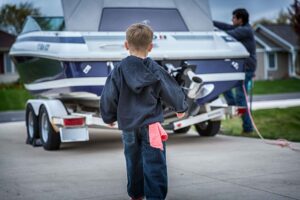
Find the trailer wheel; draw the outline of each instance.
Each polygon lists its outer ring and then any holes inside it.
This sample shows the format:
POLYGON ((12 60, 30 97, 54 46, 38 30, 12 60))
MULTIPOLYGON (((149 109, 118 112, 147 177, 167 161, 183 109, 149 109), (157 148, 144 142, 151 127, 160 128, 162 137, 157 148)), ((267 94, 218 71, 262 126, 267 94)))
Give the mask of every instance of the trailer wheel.
POLYGON ((34 145, 35 141, 35 139, 39 138, 39 132, 38 116, 35 115, 32 105, 29 102, 26 107, 26 122, 27 136, 26 143, 34 145))
POLYGON ((174 129, 174 133, 177 134, 183 134, 188 132, 190 128, 190 126, 188 126, 183 128, 175 130, 174 129))
POLYGON ((59 133, 54 130, 49 120, 48 114, 47 110, 43 104, 40 109, 39 118, 39 124, 40 132, 39 130, 41 141, 45 150, 58 150, 61 142, 59 133))
POLYGON ((210 136, 210 137, 214 136, 219 132, 220 128, 221 121, 206 121, 204 122, 200 122, 202 123, 195 124, 195 127, 197 131, 200 136, 210 136))

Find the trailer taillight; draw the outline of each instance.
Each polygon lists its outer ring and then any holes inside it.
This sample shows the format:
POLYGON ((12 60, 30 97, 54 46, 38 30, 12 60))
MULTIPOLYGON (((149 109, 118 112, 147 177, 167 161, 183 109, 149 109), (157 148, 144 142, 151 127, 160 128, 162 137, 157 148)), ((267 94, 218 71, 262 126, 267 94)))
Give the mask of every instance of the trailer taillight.
POLYGON ((63 119, 64 125, 65 126, 83 126, 85 123, 85 118, 83 117, 79 117, 81 118, 65 118, 63 119))
POLYGON ((238 115, 242 115, 246 113, 247 111, 247 107, 238 107, 237 109, 237 113, 238 115))

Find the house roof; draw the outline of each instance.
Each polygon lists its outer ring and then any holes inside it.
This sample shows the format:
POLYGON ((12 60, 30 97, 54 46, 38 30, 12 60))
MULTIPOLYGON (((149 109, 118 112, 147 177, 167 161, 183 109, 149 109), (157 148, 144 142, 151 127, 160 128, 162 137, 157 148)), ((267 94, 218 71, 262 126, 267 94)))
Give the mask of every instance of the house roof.
POLYGON ((0 50, 9 50, 13 43, 15 42, 16 36, 10 34, 4 31, 0 30, 0 50))
POLYGON ((261 25, 261 24, 256 27, 255 31, 255 35, 258 39, 257 41, 260 43, 264 43, 263 46, 269 46, 271 49, 276 48, 283 48, 287 50, 291 50, 291 48, 298 49, 299 51, 300 47, 300 36, 297 35, 293 29, 294 28, 290 25, 286 24, 275 24, 261 25))
POLYGON ((274 50, 283 49, 282 46, 277 43, 273 40, 272 40, 266 36, 260 31, 256 31, 255 33, 255 37, 259 44, 266 48, 268 50, 274 50))
POLYGON ((264 46, 262 45, 258 42, 256 42, 256 49, 264 49, 264 46))
POLYGON ((296 34, 296 33, 291 25, 283 24, 272 24, 268 25, 265 25, 265 27, 283 39, 292 45, 296 48, 300 48, 300 36, 296 34))

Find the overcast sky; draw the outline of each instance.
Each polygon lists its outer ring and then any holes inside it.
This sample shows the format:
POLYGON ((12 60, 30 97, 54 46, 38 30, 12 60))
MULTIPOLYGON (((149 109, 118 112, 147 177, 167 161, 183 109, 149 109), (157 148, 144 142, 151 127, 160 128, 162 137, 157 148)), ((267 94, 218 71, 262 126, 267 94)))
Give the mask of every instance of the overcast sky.
MULTIPOLYGON (((264 18, 273 19, 277 17, 281 9, 287 10, 287 9, 295 0, 209 0, 213 19, 215 20, 222 21, 229 23, 231 22, 231 14, 233 9, 240 7, 246 8, 250 14, 250 22, 255 21, 264 17, 264 18)), ((34 6, 39 7, 43 15, 50 16, 62 16, 62 9, 60 0, 0 0, 0 6, 7 3, 15 4, 21 2, 27 2, 25 1, 33 2, 34 6)))

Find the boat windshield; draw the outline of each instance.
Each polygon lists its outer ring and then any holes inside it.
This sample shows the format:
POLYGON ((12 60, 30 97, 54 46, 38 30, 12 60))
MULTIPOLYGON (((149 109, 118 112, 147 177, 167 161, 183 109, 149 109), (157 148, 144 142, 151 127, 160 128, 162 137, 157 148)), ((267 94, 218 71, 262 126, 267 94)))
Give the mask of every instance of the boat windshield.
POLYGON ((99 31, 125 31, 128 26, 134 23, 143 23, 147 24, 152 27, 154 31, 164 31, 168 32, 179 31, 189 31, 182 17, 176 8, 103 8, 101 19, 99 27, 99 31))
POLYGON ((30 17, 27 17, 26 21, 23 27, 22 33, 25 33, 35 31, 63 31, 65 28, 64 18, 62 17, 34 17, 28 16, 30 17))

